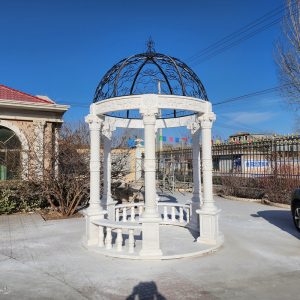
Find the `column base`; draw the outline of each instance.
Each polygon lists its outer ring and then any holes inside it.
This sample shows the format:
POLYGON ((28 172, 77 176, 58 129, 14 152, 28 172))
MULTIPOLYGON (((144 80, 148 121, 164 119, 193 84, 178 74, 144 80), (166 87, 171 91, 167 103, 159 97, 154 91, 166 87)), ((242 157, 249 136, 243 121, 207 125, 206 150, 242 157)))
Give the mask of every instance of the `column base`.
POLYGON ((195 212, 199 214, 200 237, 197 240, 197 242, 213 245, 221 244, 224 242, 224 238, 223 234, 219 231, 219 214, 221 210, 211 211, 205 211, 201 209, 200 209, 195 212))
POLYGON ((92 222, 97 219, 104 219, 104 217, 107 212, 105 211, 96 212, 92 212, 87 209, 83 213, 85 217, 86 226, 85 235, 83 239, 83 244, 86 246, 98 245, 98 238, 99 234, 98 229, 100 228, 92 222))
POLYGON ((155 221, 161 222, 161 218, 159 213, 158 213, 157 209, 153 209, 149 211, 150 210, 146 208, 148 207, 146 207, 143 213, 140 218, 140 220, 145 220, 146 222, 150 221, 148 222, 157 222, 155 221))
POLYGON ((150 218, 146 217, 148 218, 141 218, 140 220, 142 223, 142 249, 139 254, 144 257, 147 258, 155 258, 162 256, 162 252, 160 248, 160 244, 159 229, 161 218, 150 218))

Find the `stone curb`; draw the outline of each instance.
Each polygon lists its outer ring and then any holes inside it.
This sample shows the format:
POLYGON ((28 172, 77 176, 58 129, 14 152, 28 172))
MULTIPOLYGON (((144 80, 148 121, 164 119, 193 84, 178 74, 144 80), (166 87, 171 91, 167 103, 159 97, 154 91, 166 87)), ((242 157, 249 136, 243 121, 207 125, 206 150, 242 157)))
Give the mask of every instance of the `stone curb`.
POLYGON ((224 195, 216 194, 217 195, 220 197, 230 200, 236 201, 249 202, 262 203, 262 199, 245 198, 232 196, 228 195, 224 195))
POLYGON ((272 206, 280 208, 290 209, 290 205, 287 204, 277 203, 272 202, 266 199, 261 199, 243 198, 233 196, 225 195, 217 195, 225 199, 236 201, 249 202, 265 204, 265 205, 272 206))
POLYGON ((274 203, 266 199, 262 199, 262 204, 264 204, 277 207, 279 208, 283 208, 290 209, 290 205, 286 204, 278 203, 274 203))

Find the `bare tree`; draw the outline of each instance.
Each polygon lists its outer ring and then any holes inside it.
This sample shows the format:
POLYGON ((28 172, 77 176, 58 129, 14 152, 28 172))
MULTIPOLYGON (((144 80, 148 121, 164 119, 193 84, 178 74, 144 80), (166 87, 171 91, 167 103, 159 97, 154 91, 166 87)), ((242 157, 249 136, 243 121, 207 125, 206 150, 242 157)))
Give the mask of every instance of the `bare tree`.
MULTIPOLYGON (((7 200, 3 210, 5 213, 18 211, 18 209, 26 210, 48 207, 57 213, 52 217, 61 216, 71 216, 80 209, 88 205, 90 190, 90 170, 89 166, 90 154, 90 144, 89 129, 86 123, 80 122, 76 124, 64 124, 61 129, 59 137, 57 140, 57 128, 43 124, 39 124, 32 127, 32 134, 28 135, 29 149, 26 153, 28 157, 28 172, 24 181, 17 182, 12 186, 13 190, 10 191, 10 186, 4 186, 4 190, 7 200), (39 133, 45 131, 42 137, 39 133)), ((111 173, 112 181, 112 194, 116 193, 122 183, 126 182, 126 176, 130 171, 130 159, 132 159, 132 155, 127 145, 128 139, 134 133, 129 130, 124 130, 121 132, 115 132, 112 138, 111 173)), ((2 177, 7 173, 10 179, 19 179, 17 175, 22 173, 21 152, 21 146, 19 141, 16 145, 16 140, 13 139, 14 133, 6 131, 2 132, 0 143, 0 173, 2 177)), ((103 149, 101 149, 100 155, 103 163, 103 149)), ((101 167, 101 176, 103 185, 103 167, 101 167)))
MULTIPOLYGON (((57 152, 53 151, 53 145, 51 141, 44 141, 43 152, 52 154, 47 156, 51 161, 46 168, 44 163, 40 161, 39 152, 31 151, 31 160, 37 165, 43 165, 43 177, 35 176, 29 180, 39 189, 40 196, 45 198, 49 204, 51 208, 61 215, 66 216, 70 216, 77 212, 80 208, 87 206, 89 199, 89 180, 90 176, 89 163, 90 148, 89 143, 89 130, 87 124, 81 122, 76 125, 72 124, 64 124, 61 129, 57 152)), ((127 138, 126 133, 113 138, 112 144, 114 145, 114 148, 120 148, 116 155, 112 157, 112 177, 113 181, 124 177, 128 171, 127 169, 129 153, 129 149, 119 147, 124 145, 127 138)), ((103 179, 103 168, 100 168, 102 177, 103 179)), ((103 162, 103 152, 101 149, 101 157, 103 162)), ((28 193, 34 192, 31 190, 27 190, 28 193)))
POLYGON ((37 145, 39 141, 36 135, 31 136, 30 144, 35 146, 29 151, 31 170, 42 170, 42 172, 32 172, 28 179, 28 184, 23 186, 23 194, 27 194, 29 199, 32 194, 38 192, 40 197, 45 199, 48 203, 52 210, 56 211, 59 215, 70 216, 74 214, 79 208, 84 206, 88 203, 89 185, 89 151, 87 143, 88 133, 81 122, 77 126, 65 124, 61 127, 59 140, 56 142, 58 148, 54 149, 53 139, 47 138, 40 144, 41 150, 37 145))
POLYGON ((300 0, 287 0, 286 11, 283 22, 283 36, 277 44, 276 61, 279 67, 279 78, 282 84, 282 91, 283 93, 291 104, 296 104, 296 108, 298 108, 300 101, 300 32, 300 0))

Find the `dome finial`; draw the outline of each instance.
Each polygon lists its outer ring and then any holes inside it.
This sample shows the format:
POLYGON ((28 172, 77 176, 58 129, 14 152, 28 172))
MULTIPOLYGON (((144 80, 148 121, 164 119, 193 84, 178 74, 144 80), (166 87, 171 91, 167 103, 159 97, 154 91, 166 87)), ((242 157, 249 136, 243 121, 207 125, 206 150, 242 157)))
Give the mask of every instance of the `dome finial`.
POLYGON ((152 38, 151 36, 150 36, 146 44, 147 48, 147 53, 155 53, 155 49, 154 47, 155 43, 152 38))

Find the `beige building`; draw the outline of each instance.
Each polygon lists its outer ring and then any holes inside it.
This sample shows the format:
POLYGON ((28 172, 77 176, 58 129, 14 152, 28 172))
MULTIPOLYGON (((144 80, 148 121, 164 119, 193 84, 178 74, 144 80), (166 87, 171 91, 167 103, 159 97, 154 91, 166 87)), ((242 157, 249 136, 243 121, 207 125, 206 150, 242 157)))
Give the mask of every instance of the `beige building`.
POLYGON ((229 142, 234 143, 239 143, 255 141, 268 138, 272 138, 273 136, 272 134, 254 133, 243 132, 239 132, 235 134, 229 136, 229 142))
POLYGON ((58 143, 59 129, 63 121, 63 116, 69 107, 65 105, 59 105, 46 96, 33 96, 0 84, 0 180, 23 179, 35 176, 43 176, 45 169, 55 170, 55 164, 52 158, 58 149, 58 143))

